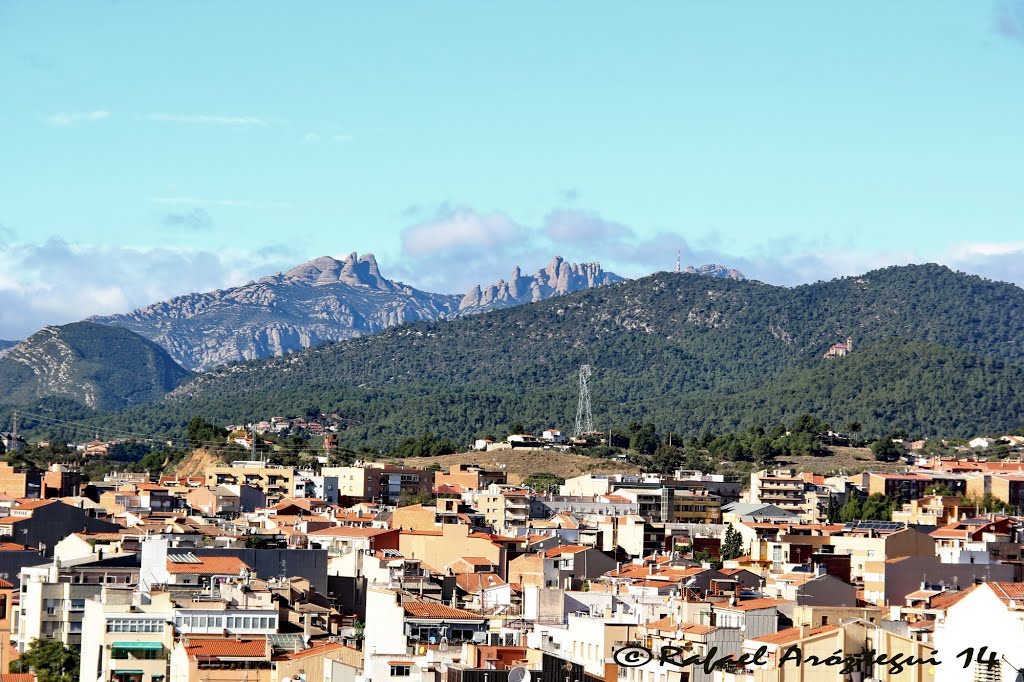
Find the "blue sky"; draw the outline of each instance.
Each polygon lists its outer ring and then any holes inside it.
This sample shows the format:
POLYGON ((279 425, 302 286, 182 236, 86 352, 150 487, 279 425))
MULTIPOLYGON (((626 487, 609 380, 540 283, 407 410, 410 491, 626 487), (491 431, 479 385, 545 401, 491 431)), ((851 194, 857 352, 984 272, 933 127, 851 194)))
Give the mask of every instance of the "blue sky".
POLYGON ((767 282, 790 284, 853 274, 884 265, 932 261, 1024 285, 1024 1, 822 3, 818 2, 483 3, 19 2, 0 2, 0 252, 0 338, 20 338, 43 325, 123 311, 180 293, 231 286, 321 255, 374 252, 385 274, 425 289, 461 292, 475 282, 507 277, 516 263, 532 272, 556 253, 570 260, 595 260, 627 277, 673 267, 677 248, 687 263, 721 262, 767 282))

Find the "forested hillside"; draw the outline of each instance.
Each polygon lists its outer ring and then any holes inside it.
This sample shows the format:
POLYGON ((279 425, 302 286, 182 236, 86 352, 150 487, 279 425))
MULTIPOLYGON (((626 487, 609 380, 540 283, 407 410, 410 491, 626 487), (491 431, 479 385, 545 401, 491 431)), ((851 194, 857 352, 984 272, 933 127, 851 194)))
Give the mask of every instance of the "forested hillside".
POLYGON ((191 374, 177 365, 160 346, 128 330, 86 322, 82 322, 56 327, 47 327, 11 349, 0 360, 0 404, 31 404, 40 399, 54 397, 70 398, 89 407, 112 409, 153 401, 172 389, 191 374))
POLYGON ((853 278, 791 288, 670 273, 460 320, 408 325, 373 336, 208 373, 181 386, 168 399, 109 418, 149 430, 177 428, 193 414, 216 420, 237 420, 314 408, 342 414, 354 426, 341 435, 343 443, 389 446, 405 437, 431 431, 464 441, 480 433, 497 432, 517 421, 532 429, 552 426, 571 427, 578 365, 594 365, 594 415, 599 429, 615 428, 634 418, 682 433, 728 429, 754 422, 766 423, 809 411, 838 426, 859 420, 866 435, 901 428, 920 435, 958 435, 1006 429, 1021 422, 1024 387, 1024 290, 930 265, 884 269, 853 278), (844 358, 823 360, 822 352, 848 335, 854 337, 854 352, 844 358))

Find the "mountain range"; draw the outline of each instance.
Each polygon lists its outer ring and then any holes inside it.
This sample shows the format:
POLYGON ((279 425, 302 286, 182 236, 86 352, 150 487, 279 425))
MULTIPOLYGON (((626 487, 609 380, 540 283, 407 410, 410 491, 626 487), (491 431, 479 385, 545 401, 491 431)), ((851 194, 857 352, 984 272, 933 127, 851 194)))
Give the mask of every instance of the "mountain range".
POLYGON ((508 282, 501 281, 486 287, 476 286, 463 296, 426 292, 384 277, 373 254, 352 254, 341 260, 324 256, 283 272, 225 290, 180 296, 123 314, 89 318, 91 322, 125 327, 159 344, 185 369, 206 370, 229 363, 282 355, 291 351, 370 334, 409 322, 450 318, 542 300, 587 288, 625 281, 622 277, 605 271, 596 263, 572 264, 557 256, 531 276, 523 276, 517 266, 508 282))
POLYGON ((931 265, 879 269, 860 276, 789 288, 748 281, 665 273, 463 318, 406 324, 376 334, 196 375, 159 401, 105 417, 109 423, 158 431, 195 415, 225 422, 272 414, 303 413, 310 408, 341 414, 349 425, 342 443, 388 448, 404 438, 429 431, 466 441, 474 436, 499 433, 518 421, 533 430, 555 426, 570 431, 576 407, 577 368, 592 364, 594 413, 599 430, 622 428, 632 420, 648 420, 681 434, 731 430, 755 423, 770 423, 810 412, 840 428, 857 421, 865 434, 883 435, 896 428, 921 436, 993 433, 1020 426, 1024 412, 1024 289, 931 265), (824 359, 825 350, 850 336, 854 350, 844 357, 824 359))

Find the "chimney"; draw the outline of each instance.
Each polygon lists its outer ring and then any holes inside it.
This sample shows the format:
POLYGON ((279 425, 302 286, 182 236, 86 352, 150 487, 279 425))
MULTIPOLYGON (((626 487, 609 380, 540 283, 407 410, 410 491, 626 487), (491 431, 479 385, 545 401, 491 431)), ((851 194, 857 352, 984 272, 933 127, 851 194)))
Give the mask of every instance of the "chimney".
POLYGON ((809 634, 810 626, 806 624, 802 624, 799 626, 800 630, 800 638, 802 639, 806 638, 809 634))

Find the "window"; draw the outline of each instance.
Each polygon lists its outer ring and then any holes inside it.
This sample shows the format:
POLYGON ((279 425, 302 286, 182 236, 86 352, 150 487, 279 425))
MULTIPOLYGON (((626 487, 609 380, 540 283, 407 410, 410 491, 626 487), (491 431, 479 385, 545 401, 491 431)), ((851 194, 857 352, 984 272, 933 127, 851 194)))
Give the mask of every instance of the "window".
POLYGON ((409 677, 411 673, 411 666, 407 665, 390 665, 390 675, 393 677, 409 677))

